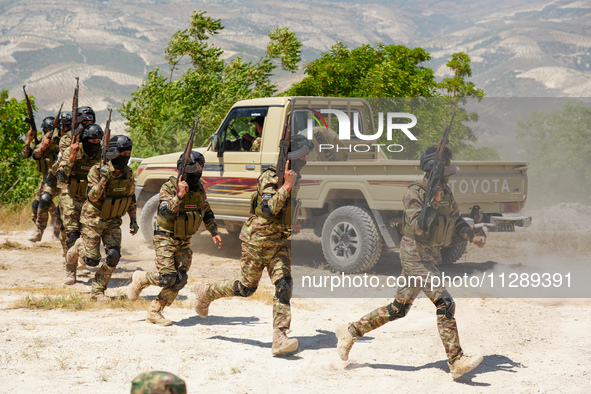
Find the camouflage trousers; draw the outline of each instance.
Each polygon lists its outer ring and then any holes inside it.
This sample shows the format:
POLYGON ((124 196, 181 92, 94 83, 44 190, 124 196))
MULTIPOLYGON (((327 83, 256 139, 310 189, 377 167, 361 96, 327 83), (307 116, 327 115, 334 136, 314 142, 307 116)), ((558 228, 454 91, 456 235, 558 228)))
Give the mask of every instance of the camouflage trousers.
MULTIPOLYGON (((163 235, 154 235, 153 240, 156 256, 156 267, 158 271, 154 272, 147 272, 146 277, 149 285, 160 286, 162 275, 176 274, 181 270, 188 272, 191 266, 192 260, 192 251, 190 247, 191 237, 181 239, 163 235)), ((171 305, 177 297, 179 290, 175 290, 174 286, 164 286, 156 298, 164 301, 166 306, 171 305)))
MULTIPOLYGON (((116 218, 104 220, 99 217, 95 217, 91 218, 82 216, 80 221, 82 225, 82 232, 81 237, 76 243, 77 245, 81 239, 81 245, 78 250, 81 256, 86 256, 93 259, 100 260, 101 258, 100 247, 101 239, 106 253, 109 248, 121 248, 121 230, 122 218, 116 218)), ((106 261, 96 272, 92 287, 92 292, 104 292, 116 267, 109 266, 106 261)))
POLYGON ((436 305, 438 331, 449 361, 452 362, 462 355, 458 331, 455 318, 449 318, 444 314, 445 304, 440 301, 445 288, 440 286, 431 286, 431 278, 440 274, 435 264, 428 262, 407 261, 402 259, 402 276, 406 278, 405 286, 398 288, 394 302, 383 307, 378 308, 364 316, 358 321, 350 324, 349 329, 354 336, 359 337, 389 322, 404 316, 421 291, 436 305))
MULTIPOLYGON (((35 224, 40 230, 44 230, 47 226, 49 219, 50 213, 54 220, 54 226, 57 225, 55 221, 56 217, 55 210, 56 212, 56 206, 52 199, 50 206, 42 208, 37 206, 36 208, 34 205, 32 212, 32 220, 35 224)), ((44 193, 46 177, 45 175, 39 184, 36 193, 35 200, 38 204, 43 193, 44 193)), ((54 194, 51 195, 54 196, 54 194)))
POLYGON ((276 292, 273 298, 273 328, 286 329, 290 329, 291 317, 291 308, 289 303, 281 302, 277 294, 281 291, 277 287, 277 283, 283 278, 291 278, 291 261, 290 248, 288 242, 271 245, 256 246, 242 242, 241 261, 241 273, 239 279, 224 280, 215 282, 208 286, 206 292, 208 296, 214 299, 243 295, 235 290, 238 285, 237 281, 245 287, 256 290, 265 267, 272 282, 276 287, 276 292))

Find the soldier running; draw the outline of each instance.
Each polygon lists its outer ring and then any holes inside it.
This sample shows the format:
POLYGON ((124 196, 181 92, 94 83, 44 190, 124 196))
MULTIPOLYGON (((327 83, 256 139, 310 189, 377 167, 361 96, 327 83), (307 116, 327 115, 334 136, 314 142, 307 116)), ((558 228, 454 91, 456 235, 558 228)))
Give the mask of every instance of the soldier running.
POLYGON ((422 180, 413 183, 408 189, 403 199, 404 209, 404 219, 403 236, 400 247, 400 256, 402 267, 402 276, 406 278, 420 278, 420 280, 407 280, 405 286, 398 288, 394 301, 369 313, 356 322, 339 326, 336 330, 338 352, 341 359, 346 361, 350 351, 357 338, 391 321, 405 317, 419 293, 423 291, 435 305, 436 309, 438 331, 447 355, 448 363, 453 380, 474 369, 483 360, 482 356, 468 356, 462 352, 455 317, 455 302, 447 290, 441 286, 433 286, 429 279, 439 275, 436 263, 442 247, 450 244, 453 232, 480 247, 484 247, 486 240, 485 236, 477 235, 461 216, 459 208, 448 185, 449 177, 460 169, 455 165, 451 166, 452 151, 445 147, 445 168, 440 186, 436 191, 432 207, 425 206, 427 179, 435 161, 437 147, 433 146, 422 152, 420 160, 420 168, 427 173, 422 180), (429 218, 424 221, 419 219, 422 214, 429 218))
MULTIPOLYGON (((213 242, 219 244, 218 248, 222 247, 222 240, 218 232, 214 214, 206 199, 206 194, 200 181, 205 160, 202 154, 192 150, 190 158, 184 169, 186 180, 179 181, 177 190, 177 177, 171 177, 162 186, 159 193, 159 206, 157 214, 157 221, 153 239, 156 255, 156 271, 151 272, 135 271, 132 277, 132 282, 128 287, 128 298, 132 301, 137 300, 142 290, 151 285, 162 287, 162 289, 150 306, 146 320, 147 322, 165 326, 171 325, 172 321, 165 318, 161 313, 164 307, 171 305, 188 280, 188 274, 192 261, 192 252, 190 245, 192 235, 197 232, 202 221, 212 236, 213 242)), ((181 155, 177 163, 177 169, 180 173, 184 155, 181 155)))
POLYGON ((292 296, 293 282, 291 274, 291 260, 289 239, 292 232, 291 202, 299 188, 300 171, 306 163, 307 158, 314 145, 302 135, 296 135, 291 142, 290 152, 286 164, 283 186, 278 187, 278 177, 274 166, 269 167, 259 177, 257 183, 257 191, 251 200, 251 215, 244 224, 240 236, 242 241, 241 270, 241 278, 218 281, 211 284, 196 284, 194 289, 196 295, 195 310, 202 317, 207 317, 210 303, 216 299, 235 296, 248 297, 255 293, 265 267, 276 290, 273 300, 273 334, 272 355, 280 355, 295 351, 298 346, 298 340, 287 336, 291 321, 291 313, 290 300, 292 296))

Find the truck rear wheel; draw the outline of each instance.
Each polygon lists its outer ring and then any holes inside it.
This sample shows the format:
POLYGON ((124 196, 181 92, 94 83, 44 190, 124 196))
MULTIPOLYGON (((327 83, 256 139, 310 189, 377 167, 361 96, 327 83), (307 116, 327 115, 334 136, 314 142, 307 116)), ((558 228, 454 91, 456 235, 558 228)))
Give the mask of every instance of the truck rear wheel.
POLYGON ((453 240, 451 245, 448 246, 441 249, 441 260, 443 265, 450 265, 454 263, 462 257, 466 250, 467 244, 468 243, 465 239, 457 237, 459 238, 453 240))
POLYGON ((140 229, 146 241, 151 244, 152 243, 154 228, 159 201, 159 196, 160 195, 156 194, 149 199, 145 204, 141 210, 140 221, 140 229))
POLYGON ((322 250, 327 262, 335 272, 341 272, 349 274, 364 272, 376 264, 381 254, 382 246, 381 236, 369 211, 357 206, 345 206, 335 210, 327 217, 322 230, 322 250))

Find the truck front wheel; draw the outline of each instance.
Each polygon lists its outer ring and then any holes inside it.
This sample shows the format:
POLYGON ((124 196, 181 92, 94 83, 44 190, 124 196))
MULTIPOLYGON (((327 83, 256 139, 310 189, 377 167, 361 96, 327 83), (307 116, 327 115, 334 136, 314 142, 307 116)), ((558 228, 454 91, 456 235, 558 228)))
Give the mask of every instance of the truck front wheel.
POLYGON ((367 209, 356 206, 345 206, 335 210, 327 217, 322 230, 322 250, 327 262, 335 272, 341 272, 349 274, 364 272, 376 264, 381 254, 382 246, 382 240, 371 214, 367 209))
POLYGON ((441 263, 444 265, 450 265, 454 263, 461 258, 464 253, 465 253, 468 241, 462 238, 458 237, 452 241, 451 245, 441 248, 441 263))
POLYGON ((154 228, 154 224, 156 217, 159 201, 159 196, 160 195, 156 194, 149 199, 145 204, 141 210, 140 221, 140 229, 146 241, 151 244, 152 243, 154 228))

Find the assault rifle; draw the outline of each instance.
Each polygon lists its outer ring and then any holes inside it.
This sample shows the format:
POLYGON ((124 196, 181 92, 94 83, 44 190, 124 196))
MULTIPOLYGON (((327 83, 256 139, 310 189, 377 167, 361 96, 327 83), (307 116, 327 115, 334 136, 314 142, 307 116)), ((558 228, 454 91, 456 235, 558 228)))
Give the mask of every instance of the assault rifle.
POLYGON ((79 77, 75 77, 77 82, 76 81, 76 86, 73 98, 72 111, 72 119, 71 134, 72 138, 71 141, 71 145, 77 142, 77 138, 81 131, 81 128, 78 127, 78 119, 77 115, 78 111, 79 87, 79 77))
POLYGON ((197 129, 198 124, 200 119, 200 117, 195 118, 195 123, 192 129, 183 154, 183 160, 182 160, 177 181, 177 192, 178 190, 178 186, 183 177, 186 177, 185 168, 187 164, 190 160, 193 147, 194 139, 197 129))
POLYGON ((445 149, 449 142, 448 138, 456 112, 452 112, 452 117, 449 124, 445 129, 437 147, 436 156, 432 167, 429 176, 426 191, 425 205, 430 207, 436 192, 437 187, 443 176, 444 169, 447 159, 445 156, 445 149))
POLYGON ((24 122, 29 124, 34 134, 34 138, 35 144, 36 146, 39 142, 37 135, 37 128, 35 123, 33 110, 32 105, 28 96, 25 89, 26 85, 23 85, 23 91, 25 96, 26 102, 28 117, 23 118, 24 122))
POLYGON ((285 166, 288 159, 289 150, 291 142, 291 125, 289 119, 288 119, 283 128, 282 135, 280 140, 278 161, 276 167, 276 173, 278 177, 278 188, 284 184, 285 166))
POLYGON ((110 132, 111 132, 110 128, 112 109, 108 109, 109 113, 109 117, 106 124, 102 143, 103 143, 101 159, 103 165, 107 164, 107 152, 109 148, 110 138, 110 132))
MULTIPOLYGON (((63 101, 62 103, 59 110, 58 109, 58 113, 53 122, 53 130, 51 136, 51 138, 54 138, 56 128, 57 130, 60 123, 60 118, 63 105, 63 101)), ((58 131, 58 137, 59 135, 59 129, 58 131)))

